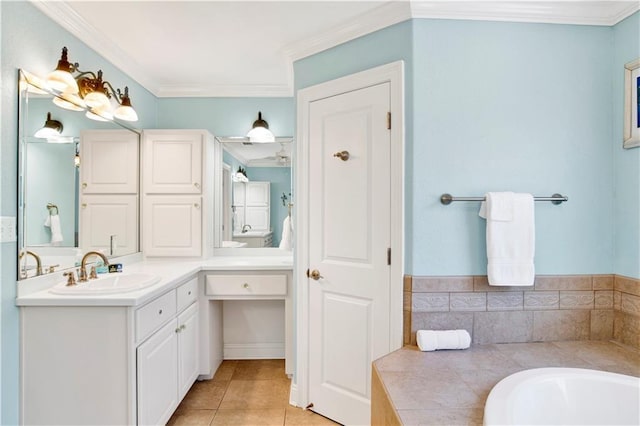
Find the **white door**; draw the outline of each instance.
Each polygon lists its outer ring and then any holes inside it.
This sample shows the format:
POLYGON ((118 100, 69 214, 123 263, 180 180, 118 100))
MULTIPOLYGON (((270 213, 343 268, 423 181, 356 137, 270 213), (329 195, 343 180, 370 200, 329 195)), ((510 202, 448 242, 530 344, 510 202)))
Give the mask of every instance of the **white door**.
POLYGON ((391 239, 390 148, 391 135, 386 117, 390 109, 390 83, 380 84, 311 102, 309 112, 309 268, 319 273, 318 279, 309 278, 309 400, 313 405, 313 410, 343 424, 370 424, 371 362, 390 351, 390 268, 387 257, 391 239))

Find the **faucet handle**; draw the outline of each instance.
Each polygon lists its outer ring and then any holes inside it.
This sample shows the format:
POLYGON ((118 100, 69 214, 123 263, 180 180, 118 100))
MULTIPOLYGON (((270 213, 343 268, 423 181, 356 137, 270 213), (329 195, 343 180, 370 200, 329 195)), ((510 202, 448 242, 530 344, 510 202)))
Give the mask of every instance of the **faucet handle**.
POLYGON ((90 270, 89 279, 95 279, 99 278, 97 276, 96 265, 92 266, 90 270))
POLYGON ((87 275, 86 270, 84 267, 80 267, 78 270, 78 282, 86 282, 87 280, 87 275))
POLYGON ((67 276, 68 277, 66 286, 72 286, 76 285, 75 275, 73 271, 71 271, 63 273, 63 276, 67 276))
POLYGON ((58 264, 54 265, 50 265, 48 268, 48 273, 53 273, 55 272, 55 268, 61 266, 58 264))

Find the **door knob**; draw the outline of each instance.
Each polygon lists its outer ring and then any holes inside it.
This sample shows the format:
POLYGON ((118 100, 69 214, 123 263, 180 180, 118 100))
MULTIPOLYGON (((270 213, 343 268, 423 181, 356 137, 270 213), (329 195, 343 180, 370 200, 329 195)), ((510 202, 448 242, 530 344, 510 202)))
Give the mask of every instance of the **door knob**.
POLYGON ((317 269, 315 269, 311 271, 307 270, 307 275, 308 277, 313 279, 314 280, 318 280, 322 278, 324 278, 317 269))
POLYGON ((348 160, 350 156, 349 152, 345 150, 345 151, 336 152, 333 156, 339 158, 343 161, 347 161, 348 160))

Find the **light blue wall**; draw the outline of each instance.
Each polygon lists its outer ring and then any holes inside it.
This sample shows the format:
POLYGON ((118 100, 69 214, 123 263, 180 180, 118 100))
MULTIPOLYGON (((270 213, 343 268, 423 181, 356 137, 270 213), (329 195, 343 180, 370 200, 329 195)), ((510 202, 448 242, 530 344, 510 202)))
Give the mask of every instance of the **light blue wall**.
POLYGON ((616 25, 613 30, 614 42, 614 52, 612 65, 613 83, 613 136, 612 140, 614 181, 614 219, 615 251, 613 273, 635 278, 640 278, 640 148, 622 149, 623 122, 624 64, 633 60, 640 58, 640 11, 636 13, 616 25))
POLYGON ((283 97, 281 98, 162 98, 158 100, 158 127, 163 128, 178 128, 205 129, 217 136, 245 136, 258 116, 258 111, 262 111, 262 116, 269 124, 270 130, 277 136, 293 136, 295 113, 292 98, 283 97))
MULTIPOLYGON (((24 68, 38 75, 45 75, 55 67, 63 46, 68 46, 70 60, 79 62, 83 69, 95 71, 102 68, 106 79, 117 87, 129 86, 132 102, 141 118, 135 125, 140 128, 156 128, 156 98, 95 52, 40 12, 28 2, 0 2, 1 76, 2 92, 0 138, 0 215, 17 217, 17 119, 18 103, 17 80, 19 68, 24 68)), ((16 424, 18 420, 18 399, 19 393, 18 380, 19 364, 18 351, 19 335, 18 310, 15 305, 17 250, 17 243, 1 243, 0 273, 1 333, 1 411, 0 423, 4 425, 16 424)))
POLYGON ((570 201, 559 206, 541 202, 535 203, 536 247, 535 265, 537 274, 584 274, 611 273, 613 246, 612 228, 611 93, 612 29, 608 27, 445 20, 414 20, 415 106, 413 157, 407 160, 413 163, 413 223, 414 245, 409 247, 409 272, 416 275, 461 275, 486 273, 485 222, 477 216, 479 203, 458 202, 444 207, 438 200, 442 193, 464 196, 480 196, 489 191, 529 192, 535 195, 550 195, 556 192, 568 195, 570 201))
MULTIPOLYGON (((406 254, 410 254, 410 248, 415 237, 412 231, 414 219, 412 213, 414 201, 413 197, 414 165, 410 160, 413 156, 413 124, 414 118, 413 107, 414 103, 413 70, 413 21, 405 21, 340 45, 295 62, 294 67, 294 85, 296 93, 300 89, 382 65, 397 61, 404 60, 405 80, 405 159, 405 240, 406 254)), ((405 260, 405 271, 410 272, 410 255, 405 260)))

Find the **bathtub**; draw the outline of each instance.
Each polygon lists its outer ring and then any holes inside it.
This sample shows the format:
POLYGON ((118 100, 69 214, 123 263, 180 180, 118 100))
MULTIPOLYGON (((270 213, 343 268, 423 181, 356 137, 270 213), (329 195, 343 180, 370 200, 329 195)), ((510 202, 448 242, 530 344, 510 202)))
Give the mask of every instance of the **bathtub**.
POLYGON ((540 368, 518 372, 507 377, 493 387, 485 404, 484 417, 484 425, 640 425, 640 378, 595 370, 572 368, 540 368))

